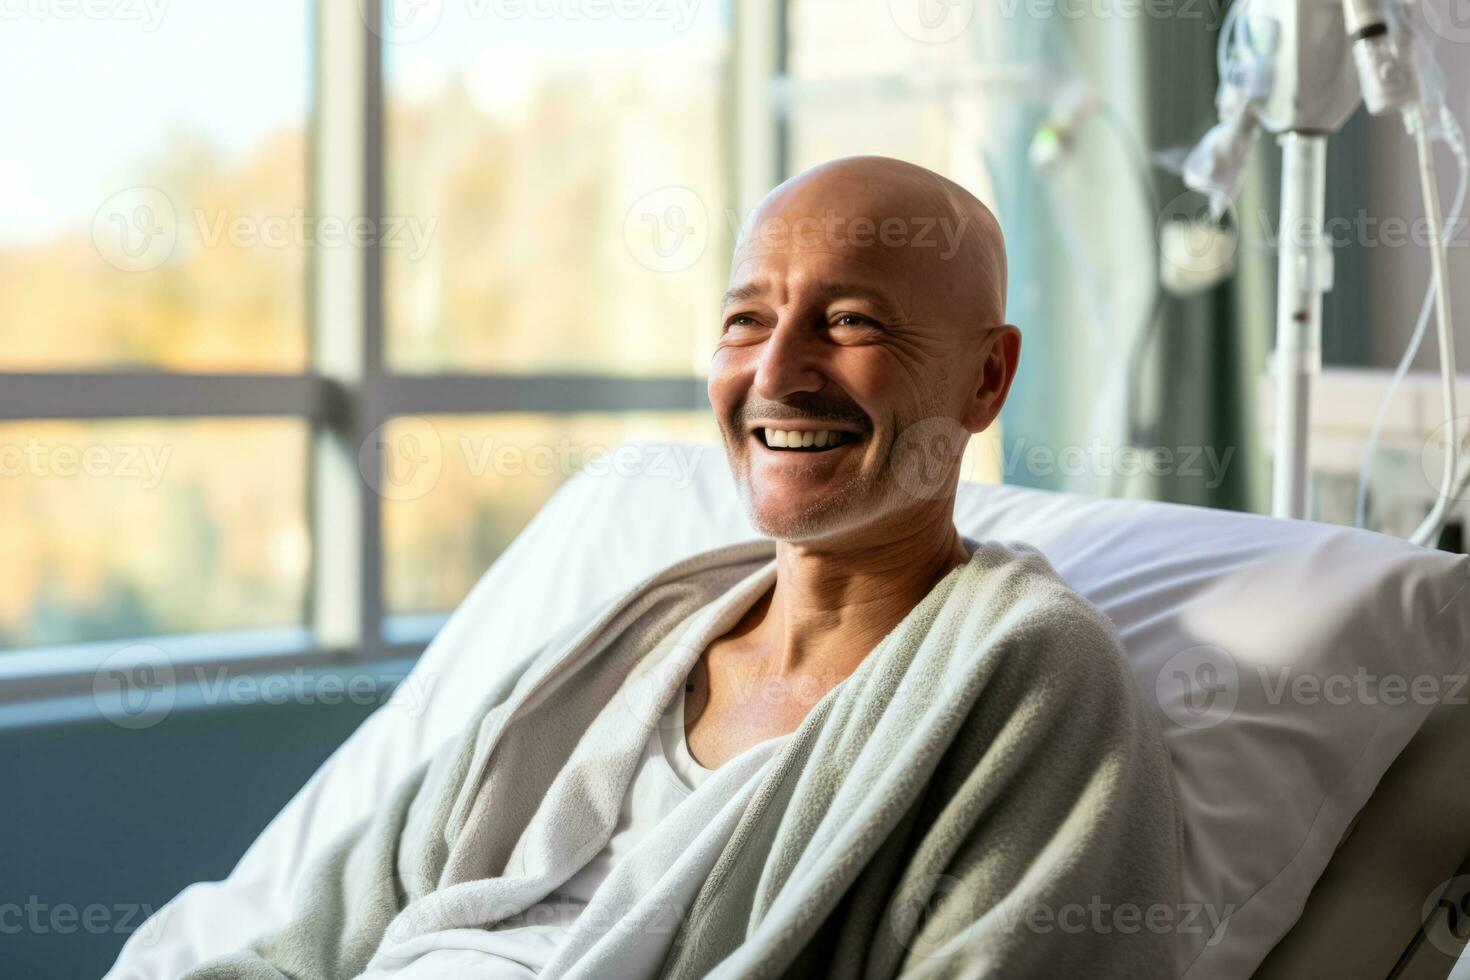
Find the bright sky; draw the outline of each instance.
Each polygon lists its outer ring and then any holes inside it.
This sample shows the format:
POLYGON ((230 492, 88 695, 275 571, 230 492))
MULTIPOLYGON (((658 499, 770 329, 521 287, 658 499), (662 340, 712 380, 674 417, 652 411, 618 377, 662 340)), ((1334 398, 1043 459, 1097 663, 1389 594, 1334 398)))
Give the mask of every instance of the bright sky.
MULTIPOLYGON (((99 204, 129 183, 129 168, 156 151, 170 128, 182 124, 204 132, 228 153, 246 150, 272 129, 305 119, 310 101, 310 5, 297 0, 0 0, 0 149, 0 243, 35 240, 90 220, 99 204)), ((387 0, 392 23, 385 62, 389 85, 409 93, 435 90, 451 72, 468 71, 478 88, 505 88, 509 99, 539 62, 582 57, 596 49, 643 49, 654 59, 660 47, 700 42, 721 33, 729 0, 387 0)))
POLYGON ((206 131, 227 150, 239 151, 273 128, 304 117, 308 101, 307 20, 300 4, 284 0, 255 0, 243 5, 193 0, 106 0, 90 8, 71 0, 0 0, 0 91, 13 94, 0 103, 0 241, 33 237, 79 219, 88 220, 107 195, 127 184, 128 166, 156 151, 171 124, 185 123, 206 131), (83 9, 97 9, 110 2, 111 16, 100 20, 81 16, 83 9))

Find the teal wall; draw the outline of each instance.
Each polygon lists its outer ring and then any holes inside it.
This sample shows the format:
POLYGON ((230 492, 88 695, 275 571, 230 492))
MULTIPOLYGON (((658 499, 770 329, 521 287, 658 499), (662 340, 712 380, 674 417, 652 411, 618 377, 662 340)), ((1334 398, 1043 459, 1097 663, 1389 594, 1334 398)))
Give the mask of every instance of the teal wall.
POLYGON ((239 704, 176 708, 155 725, 139 730, 120 728, 99 715, 94 705, 64 711, 57 720, 16 722, 14 708, 0 708, 0 774, 4 788, 0 820, 0 978, 100 978, 147 908, 158 908, 191 881, 223 878, 265 824, 381 700, 360 699, 363 703, 239 704), (92 904, 106 906, 106 911, 93 910, 85 923, 81 917, 92 904))

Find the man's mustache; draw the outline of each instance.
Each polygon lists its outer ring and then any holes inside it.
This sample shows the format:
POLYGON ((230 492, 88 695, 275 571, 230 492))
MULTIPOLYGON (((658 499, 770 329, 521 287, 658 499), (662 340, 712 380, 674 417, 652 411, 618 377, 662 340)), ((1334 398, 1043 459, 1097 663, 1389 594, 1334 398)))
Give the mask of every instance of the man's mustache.
POLYGON ((869 428, 867 416, 855 405, 849 402, 838 402, 823 398, 795 397, 784 401, 754 400, 746 402, 735 414, 736 429, 742 431, 748 427, 750 421, 756 418, 780 422, 788 421, 818 423, 856 424, 865 431, 869 428))

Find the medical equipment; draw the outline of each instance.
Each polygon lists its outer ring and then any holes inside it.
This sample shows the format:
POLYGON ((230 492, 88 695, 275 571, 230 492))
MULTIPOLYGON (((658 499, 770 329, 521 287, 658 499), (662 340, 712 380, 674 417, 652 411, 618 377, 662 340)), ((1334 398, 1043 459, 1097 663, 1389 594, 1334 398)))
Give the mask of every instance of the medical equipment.
POLYGON ((1275 371, 1277 382, 1273 513, 1279 516, 1305 517, 1309 390, 1312 376, 1321 370, 1321 296, 1332 287, 1332 257, 1324 235, 1326 142, 1362 101, 1375 116, 1399 111, 1418 151, 1422 191, 1432 237, 1431 255, 1448 445, 1438 500, 1410 539, 1422 545, 1434 545, 1460 483, 1454 383, 1455 364, 1447 283, 1444 234, 1430 140, 1459 134, 1440 97, 1429 40, 1413 26, 1416 0, 1236 0, 1222 25, 1218 52, 1221 86, 1217 102, 1221 122, 1206 135, 1183 166, 1186 184, 1209 196, 1213 217, 1222 218, 1240 191, 1249 154, 1262 129, 1276 134, 1283 153, 1275 371))
MULTIPOLYGON (((1412 336, 1383 394, 1365 445, 1358 478, 1355 500, 1355 524, 1359 527, 1368 527, 1367 497, 1370 476, 1380 437, 1392 402, 1421 346, 1431 314, 1435 309, 1435 281, 1431 275, 1412 336)), ((1453 115, 1445 110, 1441 116, 1444 141, 1456 158, 1458 177, 1456 195, 1444 223, 1445 232, 1442 240, 1447 244, 1459 222, 1466 200, 1466 192, 1470 185, 1470 157, 1465 146, 1464 135, 1453 115)), ((1459 500, 1466 489, 1466 481, 1470 479, 1470 467, 1467 467, 1455 489, 1452 499, 1459 500)))

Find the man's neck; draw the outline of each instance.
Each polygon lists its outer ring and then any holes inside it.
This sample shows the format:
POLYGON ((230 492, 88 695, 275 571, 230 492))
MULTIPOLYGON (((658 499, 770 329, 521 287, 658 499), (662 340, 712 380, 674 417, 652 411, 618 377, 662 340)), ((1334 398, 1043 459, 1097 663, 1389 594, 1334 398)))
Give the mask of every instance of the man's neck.
POLYGON ((763 610, 755 610, 762 620, 755 630, 772 660, 765 668, 773 674, 809 674, 847 676, 883 637, 889 633, 947 573, 969 558, 948 510, 885 535, 874 534, 861 541, 835 544, 777 543, 777 579, 763 610))

